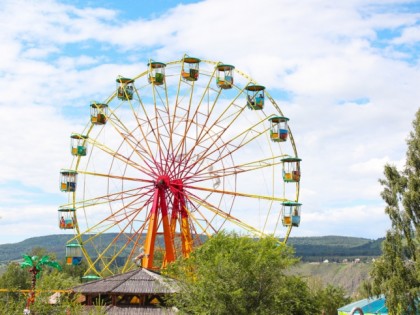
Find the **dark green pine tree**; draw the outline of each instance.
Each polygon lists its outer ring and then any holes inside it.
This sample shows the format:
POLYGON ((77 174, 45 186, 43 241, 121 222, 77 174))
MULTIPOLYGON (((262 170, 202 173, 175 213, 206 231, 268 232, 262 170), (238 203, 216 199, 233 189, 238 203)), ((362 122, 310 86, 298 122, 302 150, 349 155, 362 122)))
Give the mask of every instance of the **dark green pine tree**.
POLYGON ((398 171, 396 167, 386 164, 384 171, 385 179, 379 180, 383 188, 381 195, 387 205, 385 210, 391 221, 391 229, 387 231, 386 238, 383 243, 382 256, 375 263, 371 273, 372 279, 372 294, 385 294, 387 306, 390 314, 398 315, 403 314, 420 314, 420 184, 420 111, 419 109, 413 122, 413 129, 408 138, 407 145, 406 163, 402 171, 398 171))

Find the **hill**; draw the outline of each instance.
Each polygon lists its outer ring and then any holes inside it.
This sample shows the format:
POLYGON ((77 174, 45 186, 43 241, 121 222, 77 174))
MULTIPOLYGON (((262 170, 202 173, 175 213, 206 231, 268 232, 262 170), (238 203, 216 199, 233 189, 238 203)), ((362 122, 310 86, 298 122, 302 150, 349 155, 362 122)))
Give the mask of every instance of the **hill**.
MULTIPOLYGON (((332 262, 339 262, 345 259, 352 260, 358 258, 364 261, 369 261, 373 258, 381 255, 381 244, 384 239, 373 240, 362 238, 335 236, 325 236, 321 237, 303 237, 289 238, 288 244, 294 247, 297 257, 300 257, 303 262, 321 262, 325 260, 332 262)), ((18 243, 0 245, 0 264, 15 260, 21 259, 22 254, 30 252, 35 247, 43 247, 49 252, 55 252, 58 260, 65 257, 65 244, 73 235, 57 234, 30 238, 18 243)), ((108 244, 115 236, 113 233, 101 235, 101 244, 108 244)))
POLYGON ((325 236, 321 237, 304 237, 290 238, 288 244, 295 248, 296 256, 301 258, 302 261, 307 262, 322 262, 327 259, 331 262, 340 262, 345 259, 349 260, 360 259, 363 261, 369 261, 373 258, 377 257, 381 255, 381 246, 383 238, 373 240, 362 238, 335 236, 325 236))
POLYGON ((372 267, 372 263, 357 263, 352 262, 348 263, 301 263, 293 267, 290 271, 290 273, 307 278, 317 279, 325 285, 330 284, 339 287, 341 287, 347 292, 348 296, 355 296, 362 281, 369 278, 369 273, 372 267))

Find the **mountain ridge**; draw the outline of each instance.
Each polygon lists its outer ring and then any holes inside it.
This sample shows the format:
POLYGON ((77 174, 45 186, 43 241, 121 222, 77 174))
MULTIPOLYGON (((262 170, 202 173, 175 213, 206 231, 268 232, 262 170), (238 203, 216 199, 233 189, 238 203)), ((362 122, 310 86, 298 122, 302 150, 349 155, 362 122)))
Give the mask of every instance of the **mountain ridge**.
MULTIPOLYGON (((381 245, 383 238, 375 240, 360 237, 338 236, 328 235, 330 236, 302 237, 290 237, 287 244, 294 248, 296 256, 301 258, 303 262, 318 262, 326 260, 334 261, 338 262, 345 259, 352 259, 356 258, 370 260, 370 259, 381 255, 381 245)), ((30 252, 33 248, 38 247, 44 248, 49 252, 55 252, 58 260, 65 257, 65 245, 67 241, 73 237, 73 235, 67 234, 52 234, 50 235, 32 237, 22 241, 14 243, 0 244, 0 263, 6 263, 10 261, 22 259, 22 254, 30 252)), ((112 239, 114 235, 113 233, 103 234, 104 239, 112 239)))

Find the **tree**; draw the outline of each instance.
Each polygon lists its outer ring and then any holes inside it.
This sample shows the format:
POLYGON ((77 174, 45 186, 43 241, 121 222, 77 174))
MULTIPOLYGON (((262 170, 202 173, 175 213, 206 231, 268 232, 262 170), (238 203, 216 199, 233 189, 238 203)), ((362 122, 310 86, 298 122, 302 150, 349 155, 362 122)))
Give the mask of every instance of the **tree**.
POLYGON ((315 300, 310 293, 306 283, 296 276, 285 276, 284 271, 299 260, 294 258, 292 249, 270 237, 257 240, 232 234, 220 233, 211 238, 199 248, 194 251, 188 259, 180 259, 168 267, 168 274, 180 280, 180 293, 172 297, 168 302, 178 308, 182 313, 195 314, 284 314, 311 314, 318 313, 315 300))
POLYGON ((44 273, 37 283, 37 290, 40 292, 37 294, 37 298, 31 309, 31 310, 37 314, 66 314, 67 310, 72 314, 80 314, 83 306, 75 300, 80 296, 71 294, 68 292, 64 292, 79 284, 78 278, 74 278, 63 272, 53 269, 52 272, 44 273), (56 303, 49 303, 54 296, 56 303))
POLYGON ((385 178, 379 181, 383 187, 381 196, 387 204, 385 211, 391 221, 391 228, 387 233, 382 246, 382 256, 375 262, 371 273, 372 279, 371 289, 373 294, 385 293, 386 301, 390 314, 415 314, 420 311, 418 302, 420 295, 420 179, 420 111, 419 109, 413 122, 413 129, 407 140, 406 164, 401 172, 395 166, 387 164, 384 169, 385 178))
MULTIPOLYGON (((19 264, 15 262, 12 262, 8 264, 5 272, 0 276, 0 288, 9 289, 10 291, 28 289, 30 288, 30 283, 26 272, 20 268, 19 264)), ((9 294, 9 296, 15 299, 19 296, 19 293, 14 292, 9 294)))
POLYGON ((37 256, 33 256, 23 255, 24 260, 21 264, 21 268, 29 268, 29 272, 30 272, 32 276, 32 280, 31 291, 27 303, 26 309, 30 310, 29 309, 30 305, 34 303, 35 299, 35 295, 36 281, 40 276, 44 266, 48 266, 56 269, 61 270, 61 266, 56 262, 49 259, 49 256, 43 256, 41 259, 37 256))
POLYGON ((322 314, 329 315, 337 315, 337 309, 342 306, 350 303, 350 298, 346 297, 346 293, 344 289, 340 287, 334 286, 330 284, 324 288, 316 292, 316 300, 320 303, 320 307, 322 311, 322 314))
MULTIPOLYGON (((42 277, 37 280, 36 285, 37 292, 36 301, 31 306, 31 312, 38 314, 67 314, 68 311, 71 314, 81 314, 83 307, 77 299, 80 296, 67 293, 65 291, 79 284, 78 278, 74 278, 63 272, 58 272, 55 268, 50 272, 43 272, 42 277), (57 303, 49 303, 54 296, 57 303)), ((22 314, 22 309, 28 306, 22 293, 14 292, 8 292, 0 295, 0 314, 22 314)), ((27 280, 29 275, 27 271, 21 269, 17 263, 13 263, 13 268, 9 268, 1 278, 7 273, 15 272, 17 277, 27 280)), ((3 286, 2 288, 15 289, 27 289, 31 288, 28 280, 24 287, 3 286)), ((94 313, 92 310, 92 314, 102 314, 98 312, 94 313)), ((7 276, 6 280, 10 278, 7 276)))
POLYGON ((321 312, 320 314, 327 315, 337 315, 337 309, 342 306, 350 303, 351 300, 346 291, 343 287, 337 286, 330 284, 325 285, 321 277, 313 275, 304 280, 307 282, 309 289, 311 293, 315 298, 318 303, 318 306, 321 312))

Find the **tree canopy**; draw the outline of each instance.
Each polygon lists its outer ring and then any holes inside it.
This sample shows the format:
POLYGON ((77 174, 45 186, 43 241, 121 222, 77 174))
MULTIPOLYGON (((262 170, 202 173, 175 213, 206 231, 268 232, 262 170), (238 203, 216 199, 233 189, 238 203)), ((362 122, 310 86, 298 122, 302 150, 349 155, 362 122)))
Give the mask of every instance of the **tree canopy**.
POLYGON ((376 294, 385 293, 386 301, 390 314, 418 314, 420 310, 419 304, 420 292, 420 175, 420 111, 419 109, 413 122, 413 129, 407 140, 406 162, 403 170, 399 171, 396 166, 387 164, 384 169, 384 179, 379 179, 383 189, 381 196, 386 203, 385 211, 391 221, 391 229, 387 231, 386 238, 383 243, 382 256, 376 261, 372 270, 372 293, 376 294))
POLYGON ((22 309, 30 307, 32 312, 39 314, 64 314, 70 309, 72 314, 80 314, 81 305, 75 302, 73 296, 66 294, 61 294, 59 305, 51 305, 47 302, 55 290, 64 290, 69 289, 80 283, 80 270, 75 270, 66 266, 63 260, 64 272, 59 272, 61 269, 60 265, 50 257, 56 257, 55 253, 47 252, 46 248, 34 247, 28 255, 24 255, 22 263, 13 262, 8 265, 4 273, 0 275, 0 288, 11 290, 13 292, 3 292, 0 295, 0 314, 22 314, 22 309), (29 297, 17 291, 19 290, 27 290, 31 290, 29 297), (34 300, 34 296, 35 284, 38 291, 36 300, 34 300), (42 271, 42 277, 39 276, 42 271))
POLYGON ((182 259, 169 266, 168 274, 180 280, 181 292, 173 297, 169 302, 176 306, 182 313, 195 314, 295 314, 312 314, 317 313, 317 304, 304 281, 295 276, 285 275, 284 271, 298 261, 293 255, 293 250, 275 239, 270 237, 257 240, 232 234, 220 233, 211 238, 202 246, 194 251, 188 259, 182 259))

